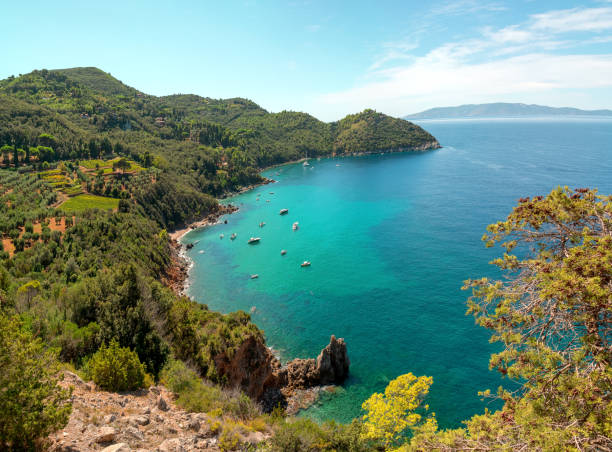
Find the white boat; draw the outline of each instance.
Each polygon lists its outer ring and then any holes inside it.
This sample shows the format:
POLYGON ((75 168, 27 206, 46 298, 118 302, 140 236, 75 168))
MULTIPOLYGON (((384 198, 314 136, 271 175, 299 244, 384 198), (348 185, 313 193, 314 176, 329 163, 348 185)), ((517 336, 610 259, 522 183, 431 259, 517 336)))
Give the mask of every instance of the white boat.
POLYGON ((247 243, 250 244, 254 244, 259 242, 260 241, 260 237, 251 237, 248 241, 247 243))
POLYGON ((257 274, 253 274, 252 276, 251 274, 251 279, 257 279, 259 275, 257 274))
POLYGON ((284 208, 285 209, 281 209, 279 213, 280 215, 284 215, 288 213, 289 211, 288 209, 284 208))
POLYGON ((307 162, 309 161, 304 161, 303 166, 306 167, 311 165, 307 162))
POLYGON ((231 240, 236 240, 234 239, 238 236, 237 235, 236 233, 232 233, 232 235, 230 237, 231 240))
POLYGON ((311 265, 311 262, 309 261, 304 261, 301 265, 301 267, 307 267, 311 265))
POLYGON ((259 225, 259 226, 261 229, 264 225, 265 227, 265 222, 261 222, 259 225))
POLYGON ((204 250, 200 250, 199 253, 200 254, 204 254, 205 251, 204 250))
POLYGON ((220 234, 219 238, 220 236, 220 239, 223 239, 224 238, 224 234, 222 234, 224 233, 220 234))
POLYGON ((281 249, 281 255, 285 256, 284 255, 288 252, 287 251, 283 249, 282 251, 281 249))
POLYGON ((298 222, 296 222, 294 223, 293 224, 292 228, 294 231, 299 229, 299 227, 298 222))

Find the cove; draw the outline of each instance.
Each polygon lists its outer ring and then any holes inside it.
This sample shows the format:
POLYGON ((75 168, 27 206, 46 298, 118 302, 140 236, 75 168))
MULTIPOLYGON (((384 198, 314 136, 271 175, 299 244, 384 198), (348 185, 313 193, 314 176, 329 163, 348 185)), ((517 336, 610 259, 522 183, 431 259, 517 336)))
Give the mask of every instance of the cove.
POLYGON ((488 358, 498 347, 488 342, 489 332, 475 325, 472 317, 465 316, 467 292, 461 291, 462 282, 470 277, 499 276, 488 262, 501 252, 485 248, 480 239, 488 224, 505 218, 520 197, 546 194, 559 185, 574 187, 598 187, 601 193, 612 193, 612 121, 603 119, 545 119, 531 120, 422 121, 418 123, 437 138, 444 148, 431 152, 376 155, 310 161, 310 166, 294 164, 267 170, 263 175, 279 181, 229 199, 241 210, 224 218, 229 223, 190 232, 183 240, 198 243, 187 253, 194 263, 189 280, 189 296, 223 313, 240 309, 253 312, 252 317, 283 361, 298 357, 313 357, 328 343, 331 333, 346 339, 351 360, 351 376, 343 386, 301 415, 347 422, 360 414, 360 404, 374 391, 382 391, 390 380, 406 372, 434 377, 428 402, 442 427, 459 427, 463 419, 500 405, 479 399, 477 391, 513 384, 488 368, 488 358), (262 237, 259 245, 247 245, 248 237, 262 237), (305 259, 313 262, 309 268, 299 266, 305 259), (278 215, 282 208, 290 209, 288 215, 278 215), (291 225, 297 221, 300 229, 293 231, 291 225))

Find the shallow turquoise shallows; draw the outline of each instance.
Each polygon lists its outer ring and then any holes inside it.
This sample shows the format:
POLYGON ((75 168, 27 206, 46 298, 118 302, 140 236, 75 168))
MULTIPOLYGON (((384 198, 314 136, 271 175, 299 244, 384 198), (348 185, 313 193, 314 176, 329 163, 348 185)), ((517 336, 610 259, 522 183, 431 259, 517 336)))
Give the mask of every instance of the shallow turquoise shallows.
POLYGON ((433 121, 419 123, 441 141, 442 149, 425 153, 382 155, 335 159, 310 160, 310 166, 293 164, 266 171, 264 175, 279 181, 231 199, 241 210, 227 217, 228 223, 189 233, 183 242, 199 241, 189 253, 195 264, 190 274, 190 296, 222 312, 253 309, 253 319, 265 332, 268 344, 278 351, 283 361, 297 357, 314 357, 329 341, 330 334, 347 339, 352 374, 342 389, 325 397, 302 415, 347 421, 360 414, 360 405, 373 391, 382 391, 391 379, 408 372, 435 378, 428 401, 442 427, 458 427, 463 419, 499 405, 479 399, 477 392, 489 388, 495 391, 500 384, 513 385, 488 368, 489 356, 497 347, 488 343, 489 332, 475 325, 472 317, 465 316, 467 293, 460 289, 466 278, 498 275, 488 263, 500 250, 485 249, 480 239, 488 224, 505 217, 520 197, 546 194, 559 185, 598 187, 602 193, 612 193, 612 121, 608 120, 433 121), (249 237, 262 237, 259 244, 247 245, 249 237), (278 215, 282 208, 290 209, 288 215, 278 215), (313 264, 309 267, 300 267, 305 259, 313 264), (292 230, 292 223, 299 222, 299 230, 292 230))

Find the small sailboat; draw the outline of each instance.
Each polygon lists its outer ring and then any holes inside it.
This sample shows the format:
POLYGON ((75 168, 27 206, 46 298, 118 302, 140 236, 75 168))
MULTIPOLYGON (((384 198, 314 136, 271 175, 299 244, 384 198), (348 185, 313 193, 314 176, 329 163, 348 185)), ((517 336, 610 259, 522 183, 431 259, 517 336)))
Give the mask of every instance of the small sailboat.
POLYGON ((309 261, 304 261, 301 265, 301 267, 307 267, 311 265, 311 262, 309 261))
POLYGON ((286 255, 287 251, 283 249, 283 251, 282 249, 280 254, 283 256, 286 255))
POLYGON ((253 279, 257 279, 259 275, 257 274, 252 274, 250 278, 253 279))
POLYGON ((289 211, 288 209, 284 208, 285 209, 281 209, 279 213, 280 215, 284 215, 288 213, 289 211))
POLYGON ((231 240, 236 240, 234 239, 238 236, 237 235, 236 233, 232 233, 232 235, 230 237, 231 240))
POLYGON ((310 166, 310 165, 307 160, 305 162, 304 160, 303 166, 305 167, 310 166))
POLYGON ((298 222, 294 222, 292 226, 292 228, 294 231, 299 229, 299 227, 298 222))
POLYGON ((259 226, 261 229, 264 225, 265 227, 265 222, 261 221, 263 222, 260 222, 259 226))
POLYGON ((260 237, 251 237, 248 241, 247 243, 250 244, 255 244, 259 242, 260 241, 260 237))

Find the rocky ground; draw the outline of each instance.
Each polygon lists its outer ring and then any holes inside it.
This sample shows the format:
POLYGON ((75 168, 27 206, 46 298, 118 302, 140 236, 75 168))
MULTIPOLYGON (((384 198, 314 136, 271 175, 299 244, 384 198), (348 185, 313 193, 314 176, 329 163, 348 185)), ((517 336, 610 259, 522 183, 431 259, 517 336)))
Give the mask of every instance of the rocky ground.
MULTIPOLYGON (((62 385, 74 387, 72 398, 73 410, 69 421, 64 429, 53 434, 50 438, 50 450, 55 452, 94 451, 114 452, 143 451, 176 452, 183 451, 222 451, 219 440, 222 427, 219 421, 203 413, 188 413, 176 407, 172 401, 174 396, 163 387, 159 386, 139 391, 119 394, 98 390, 93 383, 86 383, 73 373, 67 371, 62 385)), ((266 432, 253 431, 241 434, 240 441, 242 445, 255 444, 265 440, 270 434, 266 432)))

